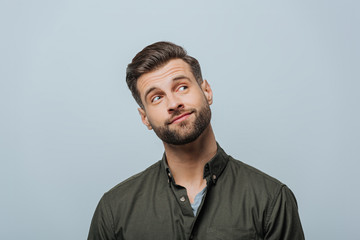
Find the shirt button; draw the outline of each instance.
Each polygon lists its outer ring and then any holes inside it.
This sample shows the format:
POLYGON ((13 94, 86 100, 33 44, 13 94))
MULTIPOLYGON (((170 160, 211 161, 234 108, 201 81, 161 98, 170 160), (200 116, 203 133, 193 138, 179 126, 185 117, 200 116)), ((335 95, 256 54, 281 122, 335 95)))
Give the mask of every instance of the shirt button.
POLYGON ((185 202, 186 199, 183 195, 181 198, 180 196, 180 201, 183 202, 185 202))

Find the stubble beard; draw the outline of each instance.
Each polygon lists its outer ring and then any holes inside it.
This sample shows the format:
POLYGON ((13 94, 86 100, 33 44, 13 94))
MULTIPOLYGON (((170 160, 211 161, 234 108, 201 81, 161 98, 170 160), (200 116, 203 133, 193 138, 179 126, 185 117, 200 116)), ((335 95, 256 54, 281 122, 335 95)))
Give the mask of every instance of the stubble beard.
MULTIPOLYGON (((196 140, 204 131, 208 127, 210 123, 211 117, 211 111, 208 103, 206 102, 200 110, 193 109, 189 110, 195 115, 195 121, 191 122, 187 119, 177 124, 176 128, 171 129, 171 124, 166 124, 163 126, 155 126, 150 123, 153 129, 156 134, 163 142, 174 145, 182 145, 190 143, 196 140)), ((182 113, 180 112, 174 114, 174 116, 180 115, 182 113)))

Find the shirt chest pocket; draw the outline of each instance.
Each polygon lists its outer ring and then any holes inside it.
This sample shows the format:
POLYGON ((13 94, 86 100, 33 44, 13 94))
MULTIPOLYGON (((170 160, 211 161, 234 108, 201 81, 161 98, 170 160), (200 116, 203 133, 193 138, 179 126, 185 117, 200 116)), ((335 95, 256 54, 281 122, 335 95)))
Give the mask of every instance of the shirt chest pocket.
POLYGON ((236 228, 215 227, 209 227, 207 231, 207 238, 205 239, 212 240, 256 240, 258 239, 256 235, 255 231, 236 228))

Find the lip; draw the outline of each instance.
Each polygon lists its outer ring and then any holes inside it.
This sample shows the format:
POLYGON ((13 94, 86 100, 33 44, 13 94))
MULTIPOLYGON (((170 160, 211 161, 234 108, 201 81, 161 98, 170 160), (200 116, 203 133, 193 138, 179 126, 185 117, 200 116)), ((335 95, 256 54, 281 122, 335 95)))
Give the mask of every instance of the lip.
POLYGON ((189 117, 192 113, 193 112, 188 112, 183 114, 182 114, 178 116, 177 116, 170 120, 169 124, 182 122, 183 121, 189 117))

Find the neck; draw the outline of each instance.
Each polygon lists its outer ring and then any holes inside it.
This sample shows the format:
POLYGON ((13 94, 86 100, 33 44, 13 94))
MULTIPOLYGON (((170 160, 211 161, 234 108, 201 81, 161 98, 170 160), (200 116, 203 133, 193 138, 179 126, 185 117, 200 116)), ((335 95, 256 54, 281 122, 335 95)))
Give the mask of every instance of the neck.
POLYGON ((212 128, 210 123, 209 125, 199 137, 193 142, 183 145, 173 145, 164 143, 166 158, 172 174, 177 184, 189 188, 189 187, 199 189, 205 187, 206 183, 203 177, 203 170, 206 163, 215 155, 217 150, 217 146, 214 134, 212 128))

